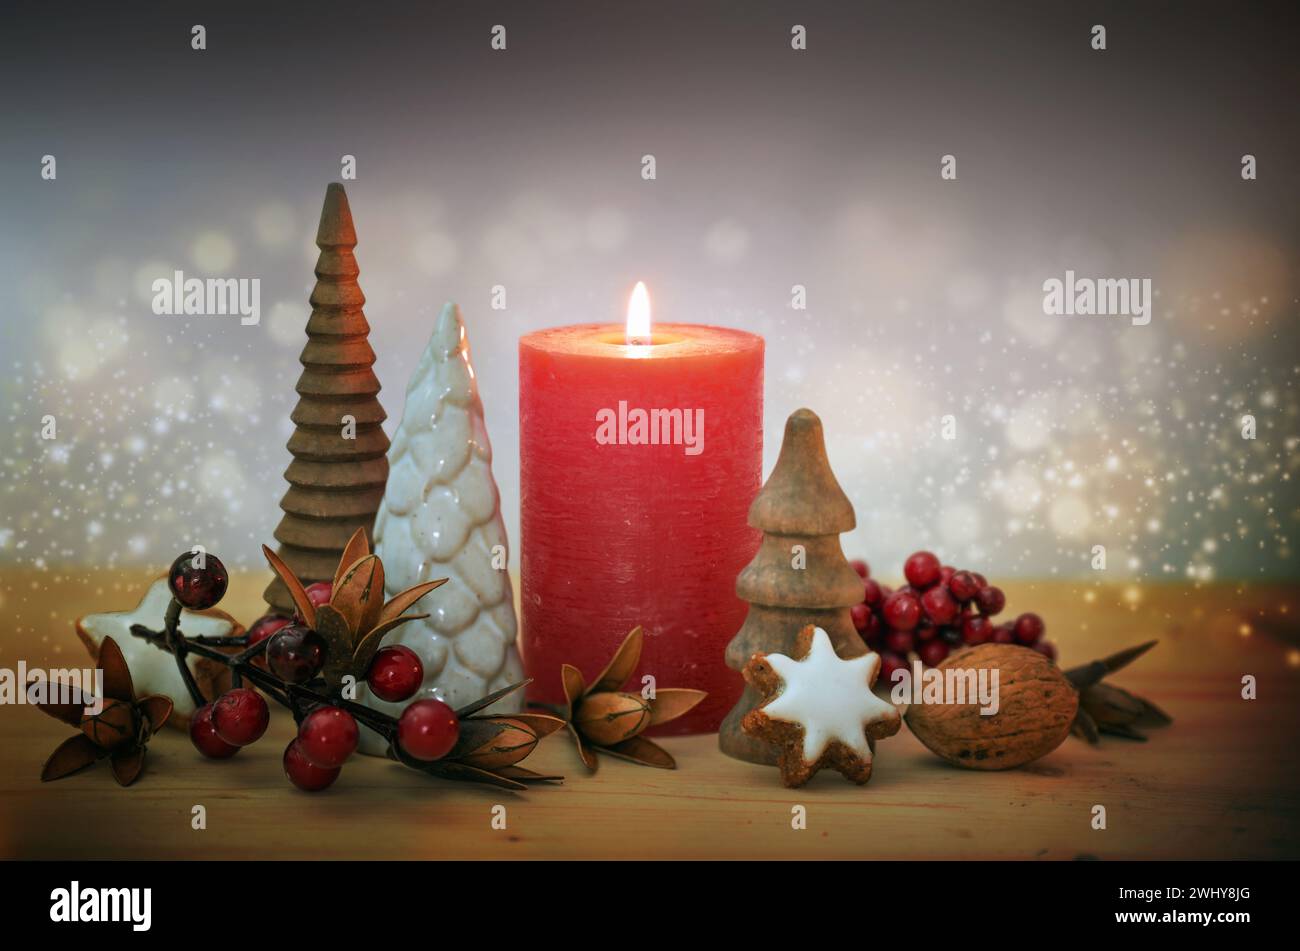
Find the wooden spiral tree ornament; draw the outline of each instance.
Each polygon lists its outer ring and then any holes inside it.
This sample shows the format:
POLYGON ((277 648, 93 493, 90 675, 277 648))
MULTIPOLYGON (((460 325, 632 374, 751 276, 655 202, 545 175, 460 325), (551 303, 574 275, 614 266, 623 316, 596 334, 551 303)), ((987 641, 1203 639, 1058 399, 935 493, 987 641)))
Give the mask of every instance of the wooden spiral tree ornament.
MULTIPOLYGON (((290 486, 280 504, 285 513, 274 534, 280 557, 304 583, 331 580, 346 543, 359 526, 369 534, 383 495, 388 473, 388 439, 381 427, 386 415, 378 399, 380 384, 372 369, 376 357, 368 342, 369 325, 363 311, 365 299, 358 282, 359 269, 352 250, 358 243, 344 186, 335 182, 327 187, 316 240, 320 253, 315 269, 317 281, 310 297, 312 312, 306 328, 308 339, 300 358, 304 368, 295 388, 300 398, 291 417, 296 429, 286 446, 294 457, 284 475, 290 486)), ((292 614, 294 606, 283 583, 276 577, 263 594, 268 605, 277 613, 292 614)))

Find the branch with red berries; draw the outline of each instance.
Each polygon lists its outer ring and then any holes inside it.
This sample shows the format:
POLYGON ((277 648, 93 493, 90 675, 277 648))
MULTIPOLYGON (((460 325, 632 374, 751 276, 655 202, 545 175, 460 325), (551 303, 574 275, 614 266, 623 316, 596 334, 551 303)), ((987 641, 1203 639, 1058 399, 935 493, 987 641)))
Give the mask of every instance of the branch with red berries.
POLYGON ((1055 663, 1056 648, 1042 639, 1046 627, 1040 615, 1024 612, 1011 621, 998 623, 993 620, 1006 607, 1005 593, 979 573, 943 565, 935 554, 920 550, 906 559, 904 566, 905 585, 894 591, 871 578, 867 563, 858 559, 851 563, 864 582, 864 600, 851 608, 854 625, 868 647, 882 655, 880 682, 889 684, 894 670, 907 668, 909 655, 914 653, 926 667, 938 666, 954 649, 986 643, 1018 644, 1038 651, 1055 663))
POLYGON ((160 632, 136 623, 130 633, 173 655, 181 677, 197 708, 189 726, 192 743, 205 757, 225 760, 262 737, 270 720, 267 696, 291 711, 299 731, 284 752, 284 769, 291 782, 300 789, 317 792, 331 786, 360 742, 360 723, 387 741, 389 757, 409 767, 445 779, 476 782, 513 790, 562 777, 538 774, 519 765, 545 736, 564 726, 564 720, 539 714, 489 714, 485 709, 528 684, 528 680, 508 686, 456 710, 434 697, 412 701, 396 718, 356 702, 350 696, 363 679, 378 699, 398 703, 413 698, 425 677, 419 655, 403 645, 379 646, 384 635, 406 621, 427 616, 403 612, 446 580, 427 581, 384 601, 383 563, 370 551, 364 531, 358 531, 346 547, 333 581, 304 586, 272 551, 262 548, 270 564, 287 586, 297 608, 294 618, 262 617, 244 635, 188 638, 179 628, 182 609, 205 610, 216 605, 225 593, 229 577, 217 556, 204 552, 188 552, 175 559, 167 578, 172 597, 160 632), (215 699, 205 697, 188 666, 190 653, 227 666, 231 674, 231 689, 215 699))
MULTIPOLYGON (((993 620, 1006 607, 1005 593, 979 573, 946 566, 932 552, 922 551, 909 555, 904 564, 905 585, 894 591, 873 580, 866 562, 858 559, 851 563, 864 582, 864 601, 851 607, 852 620, 867 647, 881 654, 880 683, 891 683, 895 670, 906 669, 913 653, 925 667, 937 667, 955 650, 987 643, 1014 644, 1038 651, 1054 664, 1058 658, 1055 645, 1043 639, 1046 624, 1037 613, 1027 612, 1000 624, 993 620)), ((1151 641, 1062 672, 1079 693, 1079 704, 1071 732, 1095 745, 1103 734, 1141 741, 1147 739, 1139 729, 1171 724, 1172 718, 1152 702, 1101 680, 1144 654, 1157 642, 1151 641)))

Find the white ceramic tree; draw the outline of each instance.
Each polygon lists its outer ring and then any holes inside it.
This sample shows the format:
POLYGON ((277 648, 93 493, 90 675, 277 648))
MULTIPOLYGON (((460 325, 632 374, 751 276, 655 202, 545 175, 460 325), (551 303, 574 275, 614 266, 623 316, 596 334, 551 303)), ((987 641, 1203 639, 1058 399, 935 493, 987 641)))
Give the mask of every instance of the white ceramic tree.
MULTIPOLYGON (((507 540, 491 465, 491 449, 461 313, 451 302, 442 309, 429 342, 408 384, 403 415, 388 453, 390 472, 372 536, 385 569, 387 596, 423 581, 446 577, 450 580, 414 607, 430 617, 404 624, 384 638, 384 644, 403 644, 418 653, 426 676, 416 698, 436 697, 456 708, 524 677, 515 644, 517 628, 510 579, 504 564, 507 540)), ((376 699, 362 683, 357 699, 374 708, 397 716, 408 702, 393 704, 376 699)), ((363 728, 362 750, 376 755, 384 753, 384 743, 363 728)), ((520 712, 522 690, 493 708, 499 712, 520 712)))

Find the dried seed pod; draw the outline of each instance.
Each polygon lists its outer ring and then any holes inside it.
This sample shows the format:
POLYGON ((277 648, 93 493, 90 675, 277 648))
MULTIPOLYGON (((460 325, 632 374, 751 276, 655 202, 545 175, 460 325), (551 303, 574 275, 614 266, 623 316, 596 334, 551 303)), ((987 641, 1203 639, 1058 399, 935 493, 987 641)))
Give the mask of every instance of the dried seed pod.
POLYGON ((1109 725, 1113 723, 1130 724, 1137 720, 1144 713, 1144 706, 1138 699, 1124 690, 1109 684, 1099 683, 1088 688, 1081 694, 1081 702, 1084 708, 1099 725, 1109 725))
POLYGON ((103 701, 103 707, 99 714, 84 713, 81 719, 81 729, 84 735, 103 750, 112 750, 136 739, 140 725, 133 703, 120 700, 107 699, 103 701))
POLYGON ((1143 741, 1147 738, 1135 728, 1164 726, 1172 723, 1172 718, 1151 702, 1112 685, 1102 683, 1103 678, 1128 665, 1151 649, 1158 642, 1149 641, 1066 671, 1064 676, 1080 692, 1080 704, 1072 732, 1095 746, 1103 733, 1143 741))
POLYGON ((513 765, 526 758, 535 748, 540 739, 537 733, 527 722, 507 717, 463 721, 473 732, 469 745, 463 753, 453 752, 452 759, 482 769, 491 770, 513 765))
POLYGON ((1134 728, 1164 725, 1171 722, 1169 717, 1151 703, 1121 688, 1105 683, 1098 683, 1087 687, 1081 693, 1080 701, 1082 710, 1090 716, 1101 731, 1141 739, 1146 739, 1134 728))
POLYGON ((1082 739, 1091 744, 1098 744, 1100 735, 1097 724, 1087 712, 1081 706, 1076 714, 1076 718, 1071 729, 1071 734, 1082 739))
POLYGON ((638 695, 619 692, 600 692, 584 697, 575 712, 572 722, 585 738, 599 746, 610 746, 635 737, 650 724, 651 706, 638 695))
POLYGON ((941 673, 950 669, 998 670, 998 712, 988 716, 981 715, 979 701, 963 704, 914 704, 905 716, 909 728, 930 750, 954 765, 972 769, 995 770, 1014 768, 1036 760, 1058 747, 1069 734, 1079 705, 1078 693, 1057 667, 1037 651, 1016 645, 984 644, 954 653, 936 668, 941 673))

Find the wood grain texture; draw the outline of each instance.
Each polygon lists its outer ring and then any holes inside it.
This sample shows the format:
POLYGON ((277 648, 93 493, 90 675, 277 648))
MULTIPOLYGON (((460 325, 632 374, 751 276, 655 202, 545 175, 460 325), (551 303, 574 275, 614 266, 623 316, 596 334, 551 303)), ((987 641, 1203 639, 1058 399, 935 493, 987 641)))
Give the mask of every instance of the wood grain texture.
MULTIPOLYGON (((0 858, 518 858, 1048 858, 1300 858, 1300 670, 1286 659, 1295 646, 1260 632, 1267 628, 1292 638, 1300 601, 1295 589, 1235 586, 1111 588, 1055 582, 1008 585, 1009 605, 1042 613, 1068 665, 1153 636, 1163 642, 1115 681, 1156 701, 1176 719, 1144 745, 1108 738, 1096 749, 1072 738, 1051 755, 1019 771, 984 773, 953 769, 925 750, 906 730, 878 744, 874 778, 861 789, 827 772, 797 792, 784 790, 773 770, 719 755, 715 736, 662 739, 680 764, 676 772, 647 769, 605 757, 596 775, 587 777, 564 733, 547 739, 526 765, 567 775, 565 784, 514 794, 440 782, 381 760, 355 759, 328 793, 308 796, 287 786, 278 761, 293 729, 288 716, 276 708, 268 736, 226 763, 202 761, 184 735, 168 730, 152 742, 145 774, 132 788, 119 789, 106 767, 41 786, 40 765, 69 729, 28 706, 0 706, 0 858), (1247 672, 1258 676, 1260 700, 1240 700, 1240 677, 1247 672), (1091 830, 1092 805, 1107 806, 1108 829, 1091 830), (508 829, 491 828, 492 806, 506 805, 508 829), (207 808, 207 830, 191 830, 191 808, 207 808), (790 828, 795 804, 807 809, 807 830, 790 828)), ((0 666, 84 666, 85 658, 71 627, 76 614, 131 606, 150 573, 61 572, 0 571, 0 607, 6 620, 0 666)), ((260 609, 261 574, 235 575, 224 608, 248 623, 260 609)))

